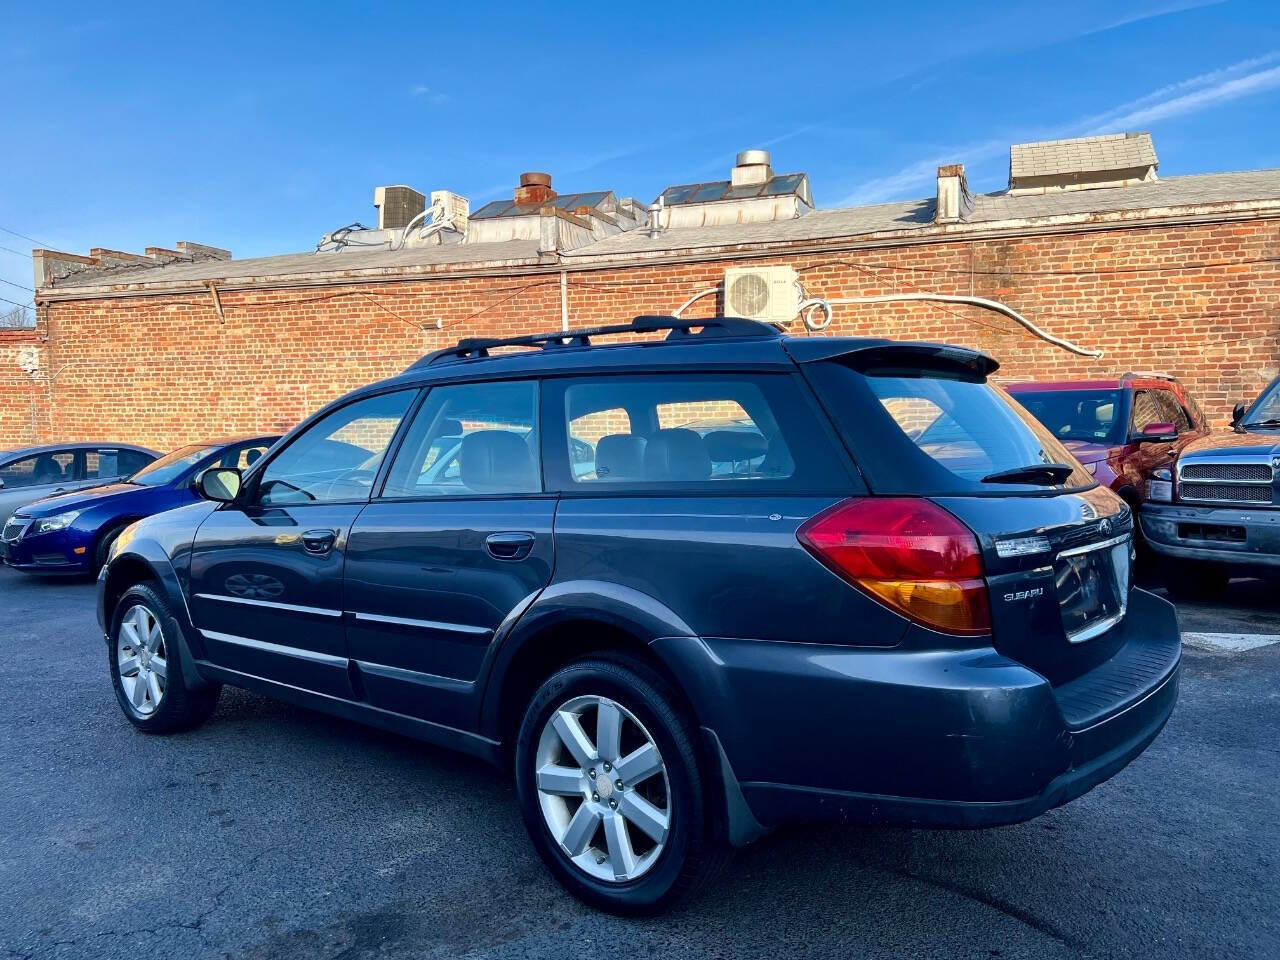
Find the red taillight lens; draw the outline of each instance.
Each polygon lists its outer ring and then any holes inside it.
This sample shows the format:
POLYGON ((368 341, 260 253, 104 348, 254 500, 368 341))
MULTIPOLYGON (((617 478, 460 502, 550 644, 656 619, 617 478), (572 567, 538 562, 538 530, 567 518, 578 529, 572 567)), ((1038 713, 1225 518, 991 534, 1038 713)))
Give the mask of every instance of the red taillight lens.
POLYGON ((989 604, 980 549, 975 535, 948 511, 925 499, 873 497, 843 501, 806 522, 797 533, 799 540, 827 566, 854 585, 913 620, 941 632, 966 636, 990 632, 989 604))

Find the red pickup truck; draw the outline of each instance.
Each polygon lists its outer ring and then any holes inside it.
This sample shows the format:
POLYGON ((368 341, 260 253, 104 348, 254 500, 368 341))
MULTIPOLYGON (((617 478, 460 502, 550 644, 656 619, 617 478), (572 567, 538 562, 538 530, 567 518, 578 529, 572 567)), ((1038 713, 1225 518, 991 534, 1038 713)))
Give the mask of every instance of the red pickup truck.
POLYGON ((1006 384, 1004 388, 1056 436, 1095 475, 1099 483, 1109 486, 1131 506, 1135 513, 1146 496, 1148 481, 1157 470, 1170 468, 1177 454, 1189 443, 1209 433, 1209 426, 1199 406, 1175 378, 1158 374, 1129 373, 1117 379, 1103 380, 1026 382, 1006 384))

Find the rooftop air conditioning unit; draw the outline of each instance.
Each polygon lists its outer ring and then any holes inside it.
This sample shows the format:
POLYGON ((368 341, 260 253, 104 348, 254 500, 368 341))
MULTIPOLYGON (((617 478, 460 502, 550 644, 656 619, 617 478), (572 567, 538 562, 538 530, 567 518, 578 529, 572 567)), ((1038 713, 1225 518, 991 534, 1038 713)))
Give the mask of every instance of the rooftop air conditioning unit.
POLYGON ((785 323, 796 319, 798 302, 796 270, 789 266, 729 268, 725 270, 724 299, 726 315, 747 318, 770 323, 785 323))
POLYGON ((449 191, 441 190, 431 192, 430 196, 432 205, 439 205, 443 212, 443 219, 451 223, 455 231, 462 234, 466 233, 469 216, 469 201, 464 197, 449 191))

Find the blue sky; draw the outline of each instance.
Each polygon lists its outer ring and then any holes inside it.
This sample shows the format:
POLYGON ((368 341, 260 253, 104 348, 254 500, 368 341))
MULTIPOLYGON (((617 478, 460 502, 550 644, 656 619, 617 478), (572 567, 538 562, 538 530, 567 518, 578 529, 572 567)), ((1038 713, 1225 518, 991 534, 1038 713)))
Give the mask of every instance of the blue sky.
MULTIPOLYGON (((1280 166, 1280 4, 1272 0, 1086 0, 1076 3, 737 3, 634 5, 223 3, 213 5, 5 4, 0 46, 7 81, 0 86, 0 227, 76 253, 97 246, 136 251, 186 240, 231 248, 238 257, 307 250, 327 231, 354 220, 373 221, 372 187, 393 182, 463 193, 476 207, 511 190, 521 170, 548 170, 560 192, 608 188, 650 202, 666 185, 725 177, 737 149, 766 146, 779 172, 808 171, 820 208, 929 195, 937 163, 964 161, 975 191, 1004 187, 1009 143, 1122 129, 1152 131, 1163 175, 1280 166)), ((1 231, 0 265, 0 298, 29 302, 31 241, 1 231)))

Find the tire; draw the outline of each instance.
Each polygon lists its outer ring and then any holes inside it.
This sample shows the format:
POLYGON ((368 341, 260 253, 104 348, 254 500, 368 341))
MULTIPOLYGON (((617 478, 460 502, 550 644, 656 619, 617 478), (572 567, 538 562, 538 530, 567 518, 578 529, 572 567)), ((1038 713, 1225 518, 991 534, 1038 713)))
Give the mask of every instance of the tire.
POLYGON ((672 691, 662 678, 639 662, 622 657, 585 659, 564 667, 542 684, 528 706, 517 737, 515 762, 517 798, 533 845, 556 879, 573 895, 599 909, 626 915, 657 913, 688 893, 713 874, 724 855, 711 830, 708 790, 694 744, 695 725, 681 713, 672 691), (564 714, 581 708, 581 732, 591 731, 587 765, 577 763, 556 728, 564 714), (661 770, 645 775, 633 761, 637 782, 616 788, 628 757, 634 761, 645 742, 659 751, 661 770), (601 749, 600 705, 620 707, 620 750, 601 749), (568 773, 556 781, 563 796, 540 791, 539 767, 546 773, 550 764, 568 773), (574 825, 583 809, 587 820, 599 816, 598 824, 576 833, 591 831, 586 844, 573 842, 574 825), (627 859, 613 854, 624 843, 636 859, 632 875, 618 880, 616 872, 627 859), (665 837, 660 843, 645 833, 658 825, 653 812, 666 815, 665 837), (575 860, 560 839, 569 838, 570 847, 585 847, 575 860), (610 751, 622 757, 617 767, 605 768, 610 751), (553 823, 565 829, 553 835, 553 823), (646 821, 646 831, 635 826, 646 821))
POLYGON ((193 729, 207 720, 216 707, 222 685, 215 684, 189 689, 181 666, 181 659, 170 607, 159 591, 149 584, 138 584, 124 593, 115 610, 108 648, 109 670, 118 702, 127 719, 137 728, 147 733, 166 734, 193 729), (139 637, 148 650, 135 649, 132 637, 139 637), (128 666, 122 672, 122 661, 128 666))
POLYGON ((1165 561, 1161 567, 1162 576, 1170 594, 1177 599, 1192 601, 1208 601, 1220 599, 1225 592, 1230 579, 1229 573, 1225 568, 1208 563, 1189 561, 1165 561))
POLYGON ((89 575, 96 577, 106 563, 111 547, 123 531, 133 521, 129 521, 110 528, 100 536, 94 549, 93 564, 89 575))

